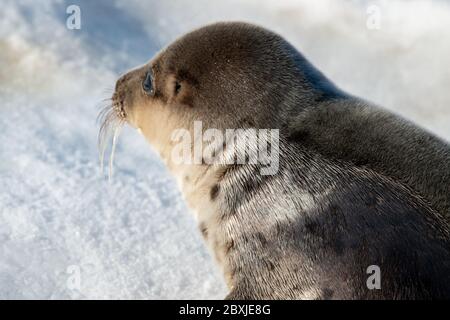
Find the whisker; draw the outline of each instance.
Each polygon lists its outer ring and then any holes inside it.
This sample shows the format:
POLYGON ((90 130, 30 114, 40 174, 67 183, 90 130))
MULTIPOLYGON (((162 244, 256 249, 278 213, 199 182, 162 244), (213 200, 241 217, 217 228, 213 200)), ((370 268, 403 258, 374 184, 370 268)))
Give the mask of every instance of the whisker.
POLYGON ((106 135, 101 138, 98 144, 99 152, 100 171, 102 174, 104 171, 104 159, 107 146, 108 145, 106 143, 108 139, 106 138, 110 135, 106 135))
POLYGON ((103 118, 104 119, 100 127, 99 134, 99 139, 103 140, 104 141, 109 134, 113 127, 116 120, 116 116, 114 112, 112 110, 107 112, 103 118))
POLYGON ((117 142, 117 140, 120 134, 122 126, 118 123, 119 125, 114 128, 114 132, 113 137, 111 151, 109 162, 109 170, 108 181, 111 182, 113 173, 113 168, 114 158, 117 142))
POLYGON ((104 163, 106 151, 108 147, 111 136, 112 138, 112 143, 110 156, 109 160, 108 181, 112 181, 114 159, 118 138, 124 123, 125 123, 124 119, 120 118, 117 113, 117 110, 115 110, 115 105, 111 103, 111 99, 106 99, 102 102, 109 102, 104 106, 102 107, 98 115, 96 120, 100 125, 97 142, 99 151, 100 171, 102 174, 104 171, 104 163))
POLYGON ((96 119, 97 124, 98 123, 104 121, 108 112, 114 112, 114 106, 112 104, 108 104, 101 108, 101 109, 96 119))
POLYGON ((105 87, 102 91, 103 94, 110 94, 114 92, 114 89, 111 87, 105 87))
POLYGON ((112 141, 110 158, 109 159, 109 165, 108 180, 111 181, 113 172, 113 168, 115 152, 118 139, 121 129, 126 122, 124 118, 119 112, 123 112, 123 108, 119 108, 113 99, 113 95, 116 90, 116 86, 106 86, 103 90, 103 95, 108 96, 100 101, 97 106, 99 112, 96 118, 96 123, 99 124, 99 128, 97 140, 97 145, 99 154, 100 168, 102 175, 104 172, 104 166, 106 150, 107 150, 111 140, 112 141))

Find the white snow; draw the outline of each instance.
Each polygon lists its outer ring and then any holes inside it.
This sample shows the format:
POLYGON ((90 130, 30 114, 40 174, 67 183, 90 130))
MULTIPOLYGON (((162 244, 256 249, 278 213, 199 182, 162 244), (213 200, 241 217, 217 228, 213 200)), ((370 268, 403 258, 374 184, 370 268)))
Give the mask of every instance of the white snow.
POLYGON ((231 0, 225 1, 49 1, 41 2, 4 0, 0 13, 0 299, 92 298, 96 299, 223 298, 226 291, 221 275, 203 244, 194 220, 182 200, 176 185, 156 155, 140 134, 125 127, 118 141, 113 179, 111 183, 100 173, 97 148, 97 125, 95 121, 102 99, 110 97, 116 77, 129 68, 146 62, 156 51, 182 33, 208 22, 220 20, 247 20, 271 28, 284 35, 327 75, 345 90, 378 103, 418 123, 446 139, 450 140, 450 5, 445 1, 338 1, 334 0, 308 1, 231 0), (68 30, 65 23, 67 6, 74 3, 81 6, 82 30, 68 30), (379 5, 381 16, 381 30, 366 29, 367 9, 369 5, 379 5))

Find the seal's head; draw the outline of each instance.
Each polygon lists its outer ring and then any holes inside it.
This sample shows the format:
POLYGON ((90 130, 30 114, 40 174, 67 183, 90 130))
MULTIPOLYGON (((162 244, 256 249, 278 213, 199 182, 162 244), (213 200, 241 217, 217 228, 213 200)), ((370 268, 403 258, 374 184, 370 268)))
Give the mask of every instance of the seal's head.
POLYGON ((214 128, 221 130, 227 128, 278 128, 282 125, 280 119, 288 113, 293 100, 301 96, 303 103, 315 98, 312 82, 320 82, 320 74, 310 68, 309 64, 290 44, 277 34, 247 23, 216 23, 191 32, 171 44, 148 63, 123 75, 117 82, 113 99, 117 116, 140 130, 144 135, 160 152, 170 145, 170 138, 172 130, 184 128, 192 131, 193 121, 202 121, 203 129, 214 128))

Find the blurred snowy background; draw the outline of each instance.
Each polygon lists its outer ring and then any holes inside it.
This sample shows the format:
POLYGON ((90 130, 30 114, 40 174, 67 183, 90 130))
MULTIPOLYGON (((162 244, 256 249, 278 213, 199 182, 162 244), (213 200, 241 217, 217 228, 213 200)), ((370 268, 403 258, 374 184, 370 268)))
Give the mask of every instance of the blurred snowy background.
POLYGON ((209 22, 220 20, 243 20, 257 23, 281 33, 298 48, 321 70, 345 90, 373 101, 416 122, 450 141, 450 4, 445 0, 375 1, 299 0, 155 1, 44 1, 2 0, 0 13, 0 299, 136 298, 141 299, 163 298, 223 298, 226 292, 222 278, 205 248, 193 218, 182 201, 175 184, 158 158, 139 134, 126 128, 119 139, 113 182, 109 183, 99 171, 96 139, 98 127, 95 121, 101 100, 110 96, 116 78, 129 68, 146 62, 157 51, 183 33, 209 22), (71 3, 81 7, 81 30, 68 30, 66 9, 71 3), (381 15, 379 29, 367 28, 374 4, 381 15))

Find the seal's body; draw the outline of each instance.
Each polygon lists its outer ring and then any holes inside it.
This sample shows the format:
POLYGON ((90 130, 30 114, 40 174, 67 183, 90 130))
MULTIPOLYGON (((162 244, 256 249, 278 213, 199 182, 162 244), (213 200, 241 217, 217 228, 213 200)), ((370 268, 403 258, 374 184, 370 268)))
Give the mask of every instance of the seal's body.
POLYGON ((288 125, 291 129, 289 138, 298 142, 309 149, 317 151, 325 157, 331 159, 347 161, 359 167, 369 168, 404 184, 426 200, 432 207, 443 215, 450 222, 450 147, 446 142, 405 120, 376 106, 356 98, 351 98, 338 101, 326 101, 295 115, 288 125))
MULTIPOLYGON (((113 100, 117 116, 139 129, 156 149, 178 180, 185 198, 197 217, 201 231, 223 269, 232 299, 304 298, 309 299, 365 299, 370 298, 399 299, 450 298, 450 231, 448 222, 444 217, 449 211, 449 147, 443 142, 404 120, 346 94, 333 85, 287 42, 272 32, 245 23, 220 23, 197 30, 182 37, 163 51, 148 64, 129 72, 118 80, 113 100), (173 132, 180 128, 193 132, 194 121, 201 121, 204 129, 250 128, 279 130, 279 170, 273 175, 261 175, 260 164, 197 164, 176 162, 173 158, 173 132), (367 285, 367 270, 374 265, 380 267, 381 287, 376 290, 367 285)), ((229 150, 226 146, 219 154, 225 156, 229 150)))

